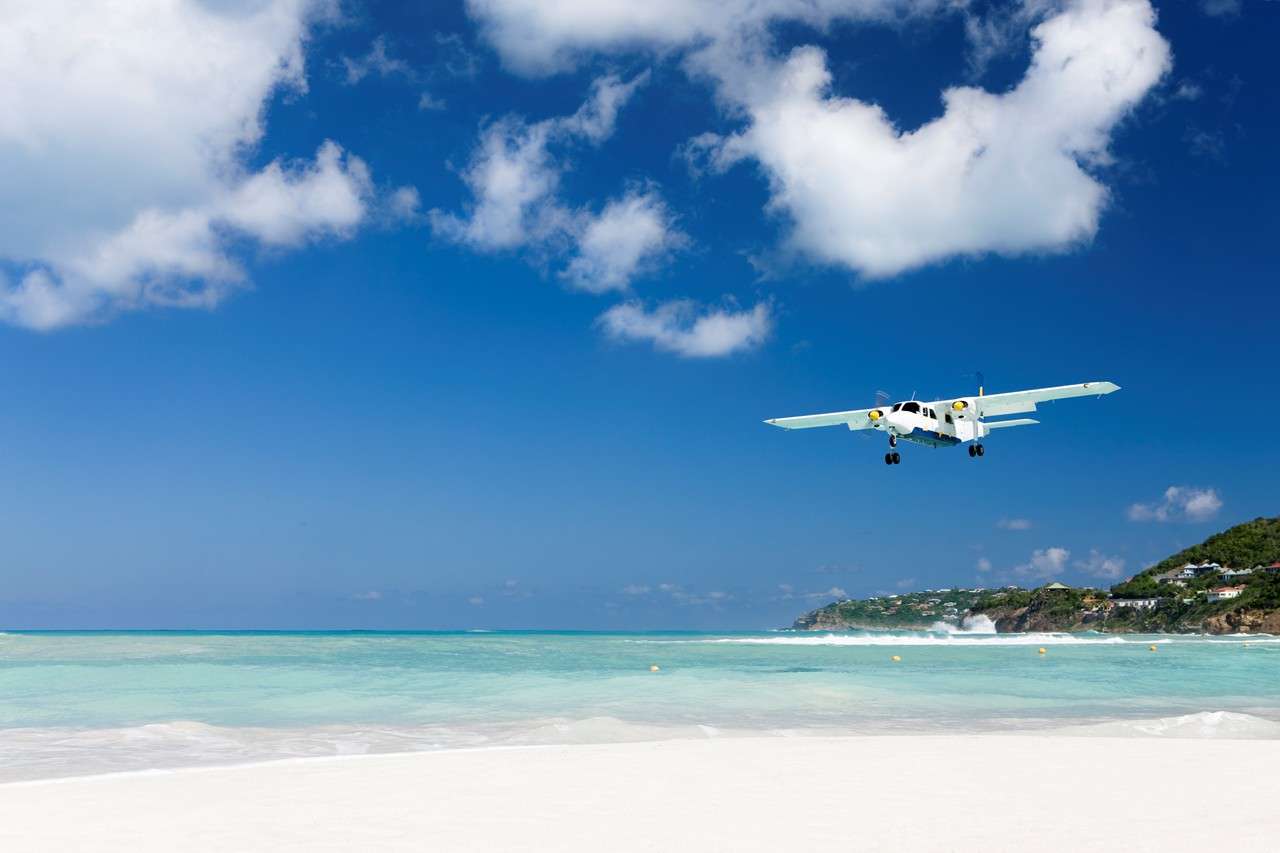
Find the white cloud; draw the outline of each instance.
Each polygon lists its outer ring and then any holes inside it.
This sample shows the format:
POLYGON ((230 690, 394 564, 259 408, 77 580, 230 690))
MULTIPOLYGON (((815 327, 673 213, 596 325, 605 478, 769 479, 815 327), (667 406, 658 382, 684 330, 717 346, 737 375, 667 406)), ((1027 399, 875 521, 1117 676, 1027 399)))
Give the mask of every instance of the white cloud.
POLYGON ((610 201, 598 215, 587 218, 577 237, 576 253, 562 273, 562 278, 578 289, 597 293, 612 290, 626 290, 633 279, 645 269, 656 265, 667 255, 687 242, 684 236, 672 227, 672 219, 660 197, 650 189, 629 192, 621 198, 610 201))
POLYGON ((1196 83, 1187 81, 1184 81, 1179 83, 1172 96, 1173 100, 1180 100, 1195 101, 1200 99, 1203 95, 1203 87, 1196 83))
POLYGON ((354 600, 361 601, 377 601, 381 600, 383 596, 381 592, 376 590, 367 591, 355 593, 352 597, 354 600))
POLYGON ((646 595, 652 590, 648 585, 638 584, 629 584, 621 589, 621 593, 630 596, 641 596, 646 595))
POLYGON ((1032 523, 1029 519, 1021 518, 1006 518, 1000 519, 997 523, 997 527, 1004 530, 1017 531, 1023 531, 1031 529, 1032 523))
POLYGON ((574 114, 530 123, 510 115, 484 128, 478 146, 462 176, 473 196, 465 216, 433 210, 430 215, 435 234, 484 252, 528 248, 541 255, 568 255, 567 265, 560 271, 560 278, 575 288, 595 293, 627 289, 634 278, 653 269, 669 253, 687 242, 654 187, 637 187, 606 203, 599 213, 566 205, 557 197, 561 175, 571 167, 570 154, 576 145, 599 145, 612 134, 619 110, 648 79, 647 71, 626 82, 610 75, 594 81, 592 94, 574 114))
POLYGON ((912 577, 908 578, 904 578, 899 580, 895 583, 895 587, 900 590, 905 590, 910 589, 916 586, 916 578, 912 577))
POLYGON ((988 573, 993 569, 993 565, 989 558, 981 557, 977 560, 976 569, 979 573, 988 573))
POLYGON ((525 74, 547 74, 572 68, 586 53, 640 50, 663 52, 709 42, 727 41, 745 34, 759 34, 775 21, 794 20, 822 28, 836 20, 888 20, 905 13, 931 11, 948 5, 947 0, 720 0, 713 2, 690 0, 558 0, 468 0, 467 7, 508 67, 525 74))
POLYGON ((1216 490, 1212 488, 1199 488, 1187 486, 1170 486, 1164 493, 1163 500, 1157 503, 1135 503, 1130 506, 1127 513, 1130 520, 1139 522, 1204 521, 1216 515, 1223 503, 1216 490))
POLYGON ((843 600, 849 597, 847 591, 843 588, 835 586, 825 590, 801 593, 797 593, 793 585, 783 583, 778 585, 781 600, 805 599, 810 600, 843 600))
POLYGON ((1046 580, 1062 573, 1070 556, 1070 551, 1060 547, 1052 547, 1044 549, 1036 549, 1027 562, 1013 567, 1011 573, 1014 577, 1038 580, 1046 580))
POLYGON ((428 92, 423 92, 420 96, 418 104, 419 110, 426 111, 437 111, 446 109, 447 103, 442 99, 434 96, 428 92))
POLYGON ((736 310, 732 307, 701 309, 689 300, 674 300, 660 304, 650 311, 638 302, 621 303, 604 312, 597 321, 608 337, 621 341, 648 341, 656 348, 686 357, 717 357, 755 348, 768 339, 773 327, 772 309, 768 302, 761 302, 750 309, 736 310))
POLYGON ((972 73, 979 76, 994 58, 1007 53, 1016 46, 1021 46, 1031 26, 1061 6, 1059 0, 1017 0, 1004 5, 991 5, 979 10, 971 4, 958 4, 957 8, 963 14, 965 32, 969 45, 969 59, 972 73))
POLYGON ((354 85, 370 75, 385 77, 396 75, 411 76, 412 68, 404 61, 391 55, 388 50, 385 36, 378 36, 373 42, 367 54, 357 58, 342 56, 340 60, 345 71, 347 85, 354 85))
POLYGON ((1242 0, 1200 0, 1200 7, 1205 14, 1212 17, 1231 17, 1238 16, 1242 10, 1242 0))
POLYGON ((506 116, 483 129, 479 143, 461 176, 474 197, 463 217, 437 210, 431 212, 433 227, 439 235, 479 250, 496 251, 563 238, 577 230, 576 216, 555 197, 562 173, 569 168, 567 153, 554 153, 551 147, 566 150, 576 143, 599 144, 611 134, 620 107, 648 77, 643 74, 626 83, 610 75, 594 81, 592 95, 573 115, 548 119, 529 124, 518 116, 506 116))
POLYGON ((433 209, 430 214, 433 228, 437 234, 475 249, 490 251, 515 248, 556 231, 553 221, 564 213, 552 195, 559 183, 560 167, 546 149, 551 127, 546 121, 530 126, 516 117, 507 117, 487 127, 482 134, 479 146, 462 177, 475 198, 465 218, 433 209))
POLYGON ((1095 549, 1091 549, 1088 559, 1074 562, 1074 567, 1090 575, 1112 580, 1118 580, 1125 575, 1126 561, 1120 557, 1104 555, 1095 549))
MULTIPOLYGON (((715 590, 703 594, 687 590, 678 584, 668 583, 657 584, 657 591, 668 596, 673 603, 683 606, 703 606, 708 605, 715 609, 733 599, 733 595, 725 591, 715 590)), ((624 587, 623 594, 631 594, 624 587)))
POLYGON ((846 266, 868 277, 883 277, 958 255, 1065 250, 1093 237, 1109 193, 1086 166, 1107 162, 1111 130, 1158 81, 1169 65, 1168 44, 1154 31, 1154 13, 1146 0, 1081 0, 1033 30, 1036 46, 1027 76, 1012 90, 996 95, 970 86, 943 92, 944 115, 912 131, 899 130, 879 105, 833 95, 825 54, 817 48, 798 48, 784 62, 760 64, 758 73, 712 64, 713 73, 736 77, 730 88, 750 115, 750 127, 724 142, 723 158, 757 160, 770 180, 770 209, 791 219, 790 246, 822 262, 846 266))
POLYGON ((509 67, 532 74, 568 68, 584 52, 638 50, 687 50, 687 68, 714 81, 722 101, 747 127, 718 143, 704 134, 685 155, 722 169, 744 159, 759 164, 771 187, 769 210, 790 220, 789 247, 823 263, 847 267, 867 277, 884 277, 951 257, 1067 250, 1093 238, 1109 196, 1095 172, 1110 159, 1108 148, 1114 128, 1162 77, 1170 64, 1168 43, 1154 30, 1155 14, 1148 0, 1070 0, 1030 32, 1035 45, 1030 67, 1018 85, 1000 94, 963 86, 942 92, 944 115, 915 129, 898 128, 880 106, 835 94, 823 51, 803 46, 780 60, 771 54, 767 25, 782 19, 823 27, 835 20, 881 19, 953 10, 956 4, 905 0, 734 0, 718 4, 663 0, 648 3, 517 0, 472 0, 469 7, 509 67))
POLYGON ((482 606, 485 604, 485 600, 483 596, 476 595, 468 598, 467 603, 473 606, 482 606))
POLYGON ((347 237, 365 220, 374 195, 367 166, 335 143, 325 142, 312 162, 275 161, 254 173, 244 163, 262 136, 266 100, 279 89, 306 92, 303 51, 310 25, 330 4, 305 0, 264 0, 251 4, 211 4, 194 0, 146 0, 103 7, 60 0, 8 8, 0 34, 0 166, 0 258, 11 274, 0 282, 0 320, 42 329, 103 319, 118 311, 153 306, 209 307, 247 280, 229 246, 246 237, 272 247, 292 247, 314 239, 347 237))

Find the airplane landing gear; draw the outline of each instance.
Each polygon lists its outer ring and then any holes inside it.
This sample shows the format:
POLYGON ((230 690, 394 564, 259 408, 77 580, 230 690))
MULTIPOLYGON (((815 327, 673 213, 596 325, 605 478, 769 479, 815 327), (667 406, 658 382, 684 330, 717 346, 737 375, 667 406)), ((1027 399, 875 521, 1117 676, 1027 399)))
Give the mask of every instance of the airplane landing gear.
POLYGON ((889 435, 889 445, 891 449, 897 446, 897 437, 894 435, 889 435))
POLYGON ((984 455, 985 449, 982 444, 971 444, 968 449, 970 457, 980 457, 984 455))
POLYGON ((895 451, 896 452, 890 452, 885 454, 885 464, 889 465, 900 464, 900 453, 895 451))

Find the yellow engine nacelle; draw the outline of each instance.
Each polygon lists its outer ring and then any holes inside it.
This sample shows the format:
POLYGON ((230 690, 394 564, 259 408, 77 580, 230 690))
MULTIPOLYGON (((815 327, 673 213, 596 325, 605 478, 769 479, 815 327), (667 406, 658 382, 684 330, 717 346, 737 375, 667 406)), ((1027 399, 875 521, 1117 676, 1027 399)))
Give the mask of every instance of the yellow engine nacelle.
POLYGON ((872 409, 868 414, 868 418, 873 422, 879 421, 885 414, 879 409, 872 409))
POLYGON ((952 403, 953 410, 958 411, 962 411, 968 408, 969 404, 964 400, 957 400, 952 403))

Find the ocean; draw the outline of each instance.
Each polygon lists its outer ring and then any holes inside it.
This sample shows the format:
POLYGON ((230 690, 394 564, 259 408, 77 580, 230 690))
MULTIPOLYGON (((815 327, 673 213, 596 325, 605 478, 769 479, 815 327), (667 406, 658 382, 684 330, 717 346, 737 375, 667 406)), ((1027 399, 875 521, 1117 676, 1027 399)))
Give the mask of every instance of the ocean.
POLYGON ((959 732, 1280 738, 1280 636, 1008 635, 939 631, 830 634, 560 633, 540 632, 388 633, 22 632, 0 634, 0 781, 334 755, 523 745, 721 737, 959 732))

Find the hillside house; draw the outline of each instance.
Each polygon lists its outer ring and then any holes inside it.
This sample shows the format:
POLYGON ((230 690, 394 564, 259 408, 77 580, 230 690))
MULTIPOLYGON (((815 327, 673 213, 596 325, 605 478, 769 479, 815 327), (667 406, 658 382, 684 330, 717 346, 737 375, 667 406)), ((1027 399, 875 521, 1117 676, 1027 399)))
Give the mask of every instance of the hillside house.
POLYGON ((1237 598, 1245 590, 1245 586, 1225 586, 1212 589, 1207 591, 1206 595, 1209 602, 1215 602, 1237 598))
POLYGON ((1156 607, 1160 599, 1156 597, 1150 597, 1146 598, 1117 598, 1109 599, 1114 608, 1152 609, 1156 607))

